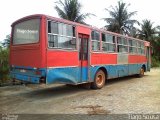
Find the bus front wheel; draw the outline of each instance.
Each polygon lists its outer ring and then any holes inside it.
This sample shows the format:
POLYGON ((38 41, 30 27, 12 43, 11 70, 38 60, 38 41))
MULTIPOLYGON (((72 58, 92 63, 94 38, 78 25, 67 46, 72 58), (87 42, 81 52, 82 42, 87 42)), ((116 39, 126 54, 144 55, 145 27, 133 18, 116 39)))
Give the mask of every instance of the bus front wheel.
POLYGON ((144 75, 144 69, 145 68, 141 67, 139 75, 139 77, 143 77, 144 75))
POLYGON ((105 75, 105 74, 102 70, 98 70, 95 76, 94 81, 95 82, 91 83, 91 88, 96 89, 100 89, 104 86, 105 82, 105 78, 106 80, 105 75))

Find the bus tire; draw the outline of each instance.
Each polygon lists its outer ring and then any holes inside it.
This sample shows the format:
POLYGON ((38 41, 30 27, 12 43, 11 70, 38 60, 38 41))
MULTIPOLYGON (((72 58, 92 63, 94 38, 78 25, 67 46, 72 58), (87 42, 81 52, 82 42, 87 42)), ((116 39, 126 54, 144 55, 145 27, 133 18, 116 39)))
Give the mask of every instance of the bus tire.
POLYGON ((91 88, 96 89, 100 89, 104 86, 106 77, 105 78, 105 74, 102 70, 98 70, 96 73, 94 80, 93 84, 92 82, 91 84, 91 88))
POLYGON ((144 68, 142 67, 141 66, 140 71, 138 77, 143 77, 144 75, 144 68))

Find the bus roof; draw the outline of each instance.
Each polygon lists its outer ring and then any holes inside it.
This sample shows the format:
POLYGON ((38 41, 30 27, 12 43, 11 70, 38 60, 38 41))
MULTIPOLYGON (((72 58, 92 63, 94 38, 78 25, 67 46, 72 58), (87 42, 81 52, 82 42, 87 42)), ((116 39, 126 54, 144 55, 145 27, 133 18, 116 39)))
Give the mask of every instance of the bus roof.
POLYGON ((86 25, 71 21, 60 18, 53 17, 48 15, 42 14, 35 14, 33 15, 26 16, 24 17, 19 19, 14 22, 13 22, 11 26, 13 26, 18 23, 23 21, 26 20, 34 18, 42 18, 42 17, 52 20, 61 22, 71 24, 76 26, 80 26, 85 27, 90 29, 99 31, 100 32, 111 34, 117 36, 126 37, 124 38, 139 40, 137 41, 142 41, 146 43, 147 45, 151 45, 149 44, 151 43, 145 40, 143 40, 136 38, 135 38, 128 36, 113 32, 105 30, 106 29, 100 29, 96 27, 94 27, 90 25, 86 25))

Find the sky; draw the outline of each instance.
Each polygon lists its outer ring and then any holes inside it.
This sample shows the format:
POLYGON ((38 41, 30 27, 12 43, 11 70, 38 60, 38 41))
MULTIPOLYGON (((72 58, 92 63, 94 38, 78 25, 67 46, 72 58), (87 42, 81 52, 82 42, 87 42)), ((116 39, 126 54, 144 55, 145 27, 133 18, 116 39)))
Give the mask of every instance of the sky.
MULTIPOLYGON (((10 34, 11 30, 11 24, 18 19, 19 19, 25 16, 35 14, 44 14, 56 17, 58 17, 58 15, 54 8, 56 0, 2 0, 0 4, 0 41, 1 41, 6 38, 6 35, 10 34)), ((96 27, 101 28, 107 24, 101 19, 104 18, 110 17, 108 13, 104 10, 106 9, 104 8, 111 9, 111 6, 116 6, 118 1, 119 0, 79 0, 83 7, 82 8, 82 13, 92 13, 96 15, 86 19, 86 23, 96 27)), ((160 12, 159 0, 120 0, 131 5, 127 8, 130 12, 137 11, 137 15, 136 15, 131 19, 135 19, 141 22, 145 19, 148 19, 154 22, 154 26, 160 25, 160 16, 159 12, 160 12)))

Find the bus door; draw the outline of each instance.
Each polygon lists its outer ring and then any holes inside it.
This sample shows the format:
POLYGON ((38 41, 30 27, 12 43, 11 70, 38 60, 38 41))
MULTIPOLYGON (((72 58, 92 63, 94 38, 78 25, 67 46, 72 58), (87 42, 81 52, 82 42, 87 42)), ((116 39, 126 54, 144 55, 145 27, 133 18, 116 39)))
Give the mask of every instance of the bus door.
POLYGON ((79 61, 80 65, 79 63, 80 67, 80 82, 86 82, 88 79, 88 47, 89 35, 81 34, 78 35, 79 39, 79 61))
POLYGON ((151 56, 150 47, 148 45, 146 48, 146 52, 147 64, 147 70, 150 71, 151 63, 151 56))

